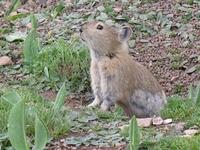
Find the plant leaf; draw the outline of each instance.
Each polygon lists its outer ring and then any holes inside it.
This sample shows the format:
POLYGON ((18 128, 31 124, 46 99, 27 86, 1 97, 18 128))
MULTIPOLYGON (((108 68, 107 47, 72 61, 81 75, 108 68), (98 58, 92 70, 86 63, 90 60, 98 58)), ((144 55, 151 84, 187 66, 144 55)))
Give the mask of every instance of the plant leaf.
POLYGON ((37 115, 36 114, 35 127, 35 149, 38 150, 42 150, 44 149, 46 144, 48 140, 48 131, 46 127, 42 121, 42 120, 39 119, 37 115))
POLYGON ((189 87, 188 94, 188 99, 192 100, 193 98, 193 88, 192 83, 189 87))
POLYGON ((200 83, 196 88, 196 90, 195 101, 197 105, 200 105, 200 83))
POLYGON ((11 110, 8 121, 8 133, 9 139, 13 147, 17 150, 29 150, 29 147, 27 143, 25 132, 25 125, 24 118, 25 110, 24 101, 20 100, 22 101, 17 102, 17 104, 15 104, 11 110))
POLYGON ((8 15, 13 11, 20 5, 20 1, 18 0, 12 0, 12 3, 10 7, 6 13, 6 15, 8 15))
POLYGON ((60 111, 61 108, 64 102, 66 94, 66 89, 65 84, 64 82, 58 93, 56 97, 56 100, 53 107, 55 114, 60 111))
POLYGON ((138 150, 139 145, 140 141, 139 128, 138 130, 137 122, 135 116, 133 116, 130 122, 129 133, 129 138, 130 142, 129 146, 130 150, 138 150))
POLYGON ((35 16, 36 15, 31 14, 31 20, 32 28, 35 29, 37 28, 37 20, 35 16))
POLYGON ((29 65, 33 63, 34 59, 37 57, 40 47, 39 43, 39 39, 37 33, 35 29, 32 29, 29 33, 24 42, 23 52, 24 56, 24 62, 29 65))
POLYGON ((5 37, 6 41, 11 42, 19 40, 22 41, 26 38, 26 33, 18 31, 16 31, 16 32, 4 35, 4 39, 5 37))
POLYGON ((3 95, 2 96, 3 99, 13 105, 20 101, 21 99, 20 95, 16 92, 14 91, 10 91, 8 92, 7 92, 3 95))

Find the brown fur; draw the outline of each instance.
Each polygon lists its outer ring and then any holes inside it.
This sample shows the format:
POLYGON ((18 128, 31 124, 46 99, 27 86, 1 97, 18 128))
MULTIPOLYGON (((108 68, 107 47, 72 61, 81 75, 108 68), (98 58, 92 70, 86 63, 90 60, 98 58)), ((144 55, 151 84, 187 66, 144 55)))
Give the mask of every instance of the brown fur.
POLYGON ((95 106, 101 104, 102 110, 108 110, 111 105, 115 103, 119 104, 125 111, 129 116, 135 115, 138 117, 147 117, 159 114, 160 110, 164 105, 166 101, 165 95, 163 89, 153 76, 146 68, 135 61, 133 59, 128 53, 128 49, 127 42, 131 35, 132 30, 128 26, 121 29, 109 26, 101 22, 95 21, 85 25, 81 31, 81 39, 87 44, 90 49, 91 57, 91 66, 90 71, 92 83, 91 84, 94 93, 95 99, 89 106, 95 106))

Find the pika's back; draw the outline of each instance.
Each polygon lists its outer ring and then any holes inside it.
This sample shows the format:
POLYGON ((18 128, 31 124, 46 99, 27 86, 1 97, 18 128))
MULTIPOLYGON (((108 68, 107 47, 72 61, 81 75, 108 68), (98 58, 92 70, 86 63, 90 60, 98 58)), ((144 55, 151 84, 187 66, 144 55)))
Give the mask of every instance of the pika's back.
POLYGON ((80 31, 81 31, 81 39, 88 45, 91 50, 95 52, 99 55, 105 55, 108 53, 113 53, 117 51, 126 50, 127 50, 127 41, 128 41, 130 37, 132 32, 131 28, 127 26, 120 29, 116 27, 107 25, 101 22, 97 21, 93 21, 83 26, 80 31))

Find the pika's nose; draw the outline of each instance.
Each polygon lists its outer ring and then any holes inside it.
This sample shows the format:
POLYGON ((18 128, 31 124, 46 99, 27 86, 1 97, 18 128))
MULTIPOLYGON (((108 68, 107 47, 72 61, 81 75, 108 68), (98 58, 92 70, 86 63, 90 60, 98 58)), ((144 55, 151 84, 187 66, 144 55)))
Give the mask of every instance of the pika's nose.
POLYGON ((83 31, 83 26, 81 26, 79 30, 80 33, 84 32, 83 31))

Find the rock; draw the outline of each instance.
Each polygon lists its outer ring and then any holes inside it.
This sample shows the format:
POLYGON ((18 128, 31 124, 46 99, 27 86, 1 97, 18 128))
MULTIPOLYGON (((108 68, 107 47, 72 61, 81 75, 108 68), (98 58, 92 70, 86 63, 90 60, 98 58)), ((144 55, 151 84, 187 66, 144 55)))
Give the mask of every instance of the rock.
POLYGON ((33 28, 32 27, 32 24, 30 23, 29 23, 25 26, 29 29, 33 28))
POLYGON ((12 60, 7 56, 4 56, 0 57, 0 66, 5 65, 9 65, 13 64, 12 60))
POLYGON ((171 118, 169 119, 165 119, 163 122, 164 125, 172 123, 172 119, 171 118))
POLYGON ((184 131, 184 134, 187 135, 192 136, 198 133, 200 131, 196 129, 188 129, 184 131))
POLYGON ((185 127, 185 123, 184 122, 180 122, 175 125, 175 130, 178 132, 182 132, 183 131, 185 127))
POLYGON ((152 118, 137 118, 137 120, 138 126, 143 127, 147 127, 151 126, 152 122, 152 118))
POLYGON ((163 119, 160 117, 154 117, 153 120, 153 125, 154 125, 158 126, 163 124, 163 119))

